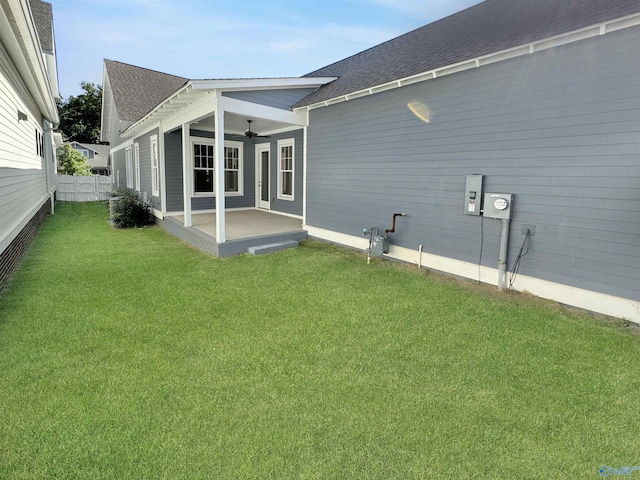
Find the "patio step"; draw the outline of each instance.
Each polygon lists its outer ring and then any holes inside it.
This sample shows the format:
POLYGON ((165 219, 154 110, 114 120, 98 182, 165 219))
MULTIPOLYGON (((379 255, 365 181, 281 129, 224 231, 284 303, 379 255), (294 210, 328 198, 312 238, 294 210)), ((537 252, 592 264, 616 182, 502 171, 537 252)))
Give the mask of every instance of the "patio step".
POLYGON ((253 246, 247 248, 247 252, 253 255, 258 255, 270 253, 281 250, 289 248, 297 247, 299 244, 299 242, 294 240, 291 240, 282 242, 264 245, 253 246))

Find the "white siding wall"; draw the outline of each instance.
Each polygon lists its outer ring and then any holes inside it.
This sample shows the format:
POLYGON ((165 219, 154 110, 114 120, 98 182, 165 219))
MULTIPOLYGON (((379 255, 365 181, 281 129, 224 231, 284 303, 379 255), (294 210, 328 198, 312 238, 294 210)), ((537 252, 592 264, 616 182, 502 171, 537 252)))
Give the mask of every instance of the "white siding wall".
POLYGON ((37 151, 36 142, 36 131, 43 135, 42 118, 29 95, 25 86, 4 48, 0 44, 0 251, 1 253, 48 198, 46 164, 37 151), (29 119, 18 121, 18 110, 26 114, 29 119))

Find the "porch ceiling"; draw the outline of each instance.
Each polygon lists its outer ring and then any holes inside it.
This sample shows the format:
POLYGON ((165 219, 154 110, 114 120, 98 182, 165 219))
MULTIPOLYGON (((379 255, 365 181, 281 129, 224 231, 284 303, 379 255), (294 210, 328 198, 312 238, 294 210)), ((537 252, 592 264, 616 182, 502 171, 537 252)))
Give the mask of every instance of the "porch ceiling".
MULTIPOLYGON (((267 135, 292 128, 290 124, 273 120, 266 119, 253 116, 248 116, 229 112, 225 112, 224 120, 225 124, 225 132, 239 135, 243 135, 248 128, 248 124, 247 120, 252 120, 251 130, 262 135, 267 135)), ((192 124, 193 128, 210 131, 214 131, 214 115, 199 120, 197 123, 192 124)))

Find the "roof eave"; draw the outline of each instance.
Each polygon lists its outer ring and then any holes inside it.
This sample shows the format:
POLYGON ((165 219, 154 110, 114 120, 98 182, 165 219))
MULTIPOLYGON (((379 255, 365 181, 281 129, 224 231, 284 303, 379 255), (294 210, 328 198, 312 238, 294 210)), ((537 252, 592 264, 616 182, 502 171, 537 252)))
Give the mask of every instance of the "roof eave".
POLYGON ((20 73, 43 116, 54 125, 59 124, 59 119, 52 86, 48 77, 47 71, 30 7, 25 0, 6 0, 9 11, 13 16, 11 20, 6 17, 6 13, 1 9, 0 22, 0 38, 12 57, 20 73))
POLYGON ((136 130, 145 122, 162 109, 171 109, 172 105, 180 105, 180 96, 186 93, 202 92, 199 95, 205 94, 204 91, 213 91, 220 93, 226 91, 261 90, 274 89, 307 88, 316 88, 336 80, 339 77, 297 77, 294 78, 239 79, 219 80, 190 80, 178 90, 169 96, 143 117, 125 129, 121 134, 123 136, 129 135, 136 130))
POLYGON ((275 78, 253 79, 232 79, 210 80, 192 80, 191 82, 194 90, 210 90, 214 89, 224 91, 260 90, 277 89, 304 88, 317 88, 335 80, 339 77, 294 77, 292 78, 275 78))
POLYGON ((432 79, 473 68, 475 68, 520 56, 534 53, 551 48, 602 35, 626 28, 640 25, 640 13, 636 13, 589 26, 529 43, 494 52, 453 64, 440 67, 413 75, 327 99, 293 108, 294 112, 319 108, 392 89, 432 79))

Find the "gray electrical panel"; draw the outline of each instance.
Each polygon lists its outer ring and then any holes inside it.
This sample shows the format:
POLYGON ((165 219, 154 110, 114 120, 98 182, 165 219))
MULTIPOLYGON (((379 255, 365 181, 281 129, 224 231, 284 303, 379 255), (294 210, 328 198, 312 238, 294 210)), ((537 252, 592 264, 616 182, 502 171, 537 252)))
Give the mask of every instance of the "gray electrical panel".
POLYGON ((464 202, 464 214, 471 215, 481 215, 482 187, 483 175, 478 174, 466 175, 465 197, 464 202))
POLYGON ((510 219, 512 207, 513 194, 493 193, 485 193, 484 198, 484 216, 489 218, 504 219, 510 219))

